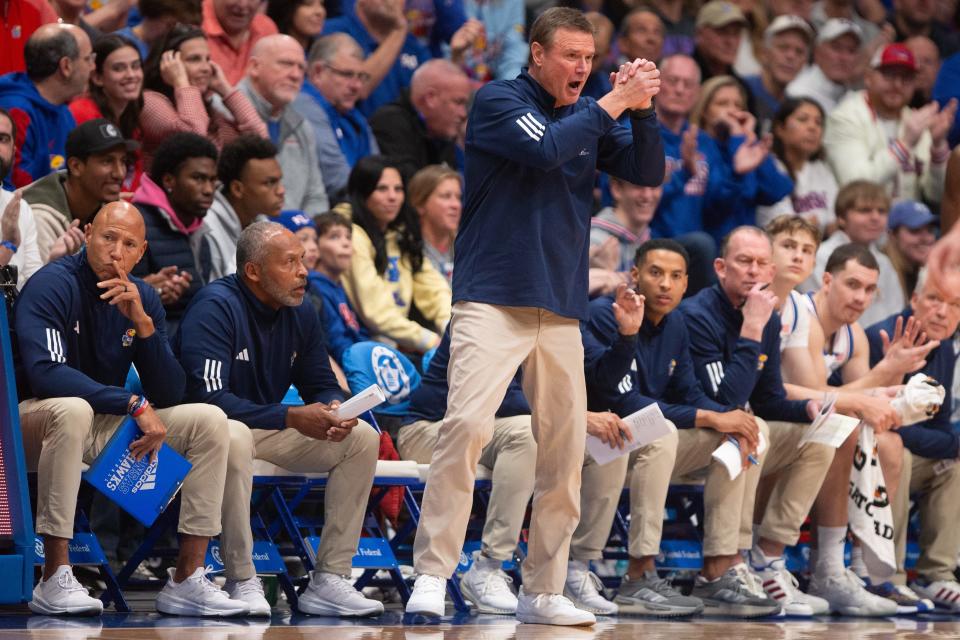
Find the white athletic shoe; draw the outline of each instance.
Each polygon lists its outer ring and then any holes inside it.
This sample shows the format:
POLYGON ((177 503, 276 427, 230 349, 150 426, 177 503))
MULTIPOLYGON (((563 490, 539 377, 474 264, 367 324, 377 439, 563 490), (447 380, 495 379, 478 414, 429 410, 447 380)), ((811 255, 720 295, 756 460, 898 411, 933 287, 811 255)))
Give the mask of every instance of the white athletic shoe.
POLYGON ((298 599, 298 610, 303 613, 315 615, 349 617, 360 617, 380 615, 384 610, 383 604, 376 600, 366 598, 351 582, 342 576, 326 572, 312 571, 307 589, 298 599))
POLYGON ((519 622, 531 624, 542 624, 566 626, 586 626, 593 625, 597 622, 594 614, 576 607, 569 599, 559 594, 525 594, 521 587, 516 616, 519 622))
POLYGON ((609 616, 617 615, 619 608, 617 604, 606 599, 601 593, 603 586, 601 581, 597 575, 590 571, 587 564, 579 561, 570 560, 568 564, 568 569, 564 589, 564 595, 578 608, 595 614, 609 616))
POLYGON ((866 588, 864 582, 847 568, 842 574, 822 577, 815 574, 810 581, 809 592, 827 601, 832 612, 850 616, 877 617, 896 616, 898 607, 896 602, 870 593, 866 588))
POLYGON ((91 597, 85 588, 76 579, 69 565, 61 565, 49 579, 40 581, 34 588, 32 600, 28 604, 30 610, 37 614, 48 615, 100 615, 103 610, 103 604, 101 600, 91 597))
POLYGON ((787 570, 784 559, 779 558, 761 569, 753 568, 760 580, 762 588, 768 596, 778 602, 787 616, 808 617, 827 614, 830 610, 829 603, 822 598, 806 594, 799 589, 799 583, 793 574, 787 570))
POLYGON ((933 601, 936 606, 948 609, 955 612, 960 610, 960 584, 954 581, 935 581, 923 586, 918 582, 914 582, 910 586, 916 593, 923 597, 933 601))
POLYGON ((446 585, 446 578, 424 574, 417 576, 412 592, 405 607, 405 614, 417 614, 440 618, 444 614, 446 585))
POLYGON ((516 613, 518 600, 510 586, 512 580, 501 568, 501 561, 483 558, 479 551, 475 551, 473 555, 473 562, 468 571, 464 573, 460 581, 460 587, 464 597, 472 603, 480 613, 512 615, 516 613))
POLYGON ((171 615, 202 617, 225 617, 247 615, 248 607, 245 602, 232 599, 214 583, 206 577, 207 568, 200 566, 190 576, 180 583, 174 582, 175 568, 168 568, 169 579, 157 596, 156 607, 158 612, 171 615))
POLYGON ((248 605, 249 610, 247 615, 259 617, 269 617, 272 613, 271 608, 265 596, 261 580, 256 575, 251 578, 241 581, 227 580, 223 589, 232 600, 236 600, 244 602, 248 605))

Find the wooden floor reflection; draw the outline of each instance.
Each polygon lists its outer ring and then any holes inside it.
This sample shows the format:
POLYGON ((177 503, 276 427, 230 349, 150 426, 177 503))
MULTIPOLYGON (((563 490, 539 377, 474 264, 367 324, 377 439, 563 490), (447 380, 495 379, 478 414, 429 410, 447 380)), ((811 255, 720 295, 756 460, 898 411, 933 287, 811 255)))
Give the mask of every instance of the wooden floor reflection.
POLYGON ((39 640, 271 640, 608 640, 647 640, 904 640, 944 638, 960 639, 960 620, 950 618, 934 619, 846 620, 825 619, 810 621, 755 622, 703 620, 678 622, 632 619, 604 621, 592 628, 570 628, 536 625, 521 625, 507 618, 473 618, 471 623, 455 625, 445 623, 431 626, 399 625, 381 626, 366 622, 339 624, 331 620, 307 618, 289 619, 277 618, 269 622, 213 622, 144 616, 125 619, 118 625, 106 615, 104 620, 61 620, 30 617, 25 620, 25 629, 0 629, 0 640, 33 638, 39 640))

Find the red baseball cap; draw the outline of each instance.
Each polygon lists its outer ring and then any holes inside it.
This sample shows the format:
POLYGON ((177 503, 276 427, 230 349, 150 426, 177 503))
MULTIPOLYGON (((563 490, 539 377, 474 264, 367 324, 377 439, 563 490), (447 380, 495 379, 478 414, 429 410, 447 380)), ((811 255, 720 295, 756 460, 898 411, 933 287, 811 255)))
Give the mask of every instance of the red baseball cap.
POLYGON ((902 44, 895 43, 887 45, 875 53, 871 61, 870 67, 873 69, 880 69, 894 67, 901 67, 913 72, 917 71, 914 55, 911 50, 902 44))

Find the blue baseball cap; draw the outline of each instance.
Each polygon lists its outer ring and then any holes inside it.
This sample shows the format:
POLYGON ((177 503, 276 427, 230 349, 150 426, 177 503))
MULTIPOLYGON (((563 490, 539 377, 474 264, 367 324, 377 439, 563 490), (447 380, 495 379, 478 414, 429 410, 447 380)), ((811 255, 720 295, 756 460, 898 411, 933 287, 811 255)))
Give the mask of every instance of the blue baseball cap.
POLYGON ((315 230, 316 226, 311 217, 301 210, 286 210, 279 213, 281 214, 272 220, 282 225, 294 233, 304 228, 311 228, 315 230))
POLYGON ((921 202, 910 200, 906 200, 897 203, 891 208, 888 219, 888 229, 893 230, 901 226, 905 226, 910 229, 916 229, 927 226, 931 224, 939 224, 939 220, 926 205, 921 202))

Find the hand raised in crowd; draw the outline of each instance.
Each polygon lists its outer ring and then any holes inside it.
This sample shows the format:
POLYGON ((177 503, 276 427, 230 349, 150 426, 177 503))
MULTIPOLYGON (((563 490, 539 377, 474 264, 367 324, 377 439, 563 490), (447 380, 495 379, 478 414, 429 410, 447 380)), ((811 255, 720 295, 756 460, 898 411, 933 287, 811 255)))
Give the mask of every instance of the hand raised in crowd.
POLYGON ((48 262, 52 262, 62 257, 76 253, 83 245, 85 241, 85 237, 83 231, 79 228, 80 224, 79 220, 74 219, 70 224, 63 234, 60 235, 53 244, 49 253, 48 262))
POLYGON ((596 437, 612 448, 624 449, 626 443, 632 441, 632 436, 628 427, 617 415, 611 412, 593 412, 587 411, 587 433, 596 437))
POLYGON ((935 101, 927 104, 917 109, 912 110, 902 118, 902 135, 901 142, 909 149, 913 149, 919 141, 924 131, 930 129, 939 111, 939 106, 935 101))
POLYGON ((212 73, 209 86, 212 90, 222 97, 225 97, 233 91, 233 87, 229 82, 224 72, 219 64, 211 60, 210 64, 212 73))
POLYGON ((321 403, 315 403, 298 407, 289 407, 285 425, 298 431, 308 437, 320 440, 342 441, 358 423, 357 419, 342 421, 337 418, 332 411, 339 406, 339 402, 335 401, 328 406, 321 403))
POLYGON ((754 142, 756 139, 756 119, 754 115, 746 110, 733 110, 720 116, 720 120, 726 124, 732 136, 742 136, 746 138, 746 142, 754 142))
POLYGON ((613 313, 618 325, 619 333, 626 336, 632 336, 637 334, 643 321, 644 311, 644 296, 638 294, 622 282, 616 289, 615 300, 612 304, 613 313))
POLYGON ((680 151, 683 167, 691 176, 695 176, 697 172, 697 164, 700 158, 700 154, 698 151, 698 139, 699 128, 695 125, 690 125, 682 135, 680 151))
POLYGON ((485 36, 485 28, 482 22, 472 17, 464 23, 452 36, 450 40, 451 56, 454 60, 461 59, 468 49, 474 46, 478 39, 485 36))
POLYGON ((890 368, 892 376, 899 380, 905 375, 920 370, 926 363, 926 356, 941 343, 937 341, 928 339, 915 317, 910 317, 904 324, 902 316, 896 320, 892 338, 884 329, 880 331, 884 357, 881 363, 890 368))
MULTIPOLYGON (((931 117, 929 124, 929 129, 932 139, 933 147, 944 147, 947 142, 947 136, 954 123, 958 107, 958 102, 956 98, 951 98, 946 105, 931 117)), ((938 104, 934 102, 930 104, 938 104)))
POLYGON ((139 290, 135 283, 130 281, 127 274, 118 261, 113 262, 117 276, 97 283, 98 287, 106 291, 99 297, 109 302, 111 306, 116 306, 122 315, 133 322, 139 338, 146 338, 153 334, 155 327, 152 319, 144 310, 139 290))
POLYGON ((137 461, 149 454, 151 463, 156 462, 157 456, 166 436, 166 427, 152 407, 148 405, 144 411, 134 419, 143 435, 131 443, 129 447, 131 453, 137 461))
POLYGON ((705 411, 707 426, 718 432, 743 437, 750 452, 756 451, 759 446, 759 428, 755 417, 745 411, 738 409, 727 412, 722 412, 705 411))
POLYGON ((616 237, 612 236, 600 243, 595 245, 591 245, 589 249, 589 263, 591 268, 597 268, 616 271, 620 264, 620 242, 616 237))
POLYGON ((777 296, 765 285, 757 282, 751 289, 747 295, 741 311, 744 319, 743 328, 757 334, 762 334, 763 329, 769 320, 778 302, 777 296))
POLYGON ((189 86, 189 78, 185 66, 182 61, 179 51, 169 50, 162 54, 160 62, 160 71, 162 80, 167 84, 175 89, 189 86))
POLYGON ((772 138, 769 134, 757 141, 754 136, 748 136, 754 140, 748 139, 742 143, 734 154, 733 159, 734 169, 737 174, 745 174, 755 170, 768 156, 772 147, 772 138))
POLYGON ((21 238, 19 225, 20 207, 22 196, 21 190, 16 190, 11 199, 5 207, 0 222, 0 239, 13 244, 19 246, 21 242, 21 238))

